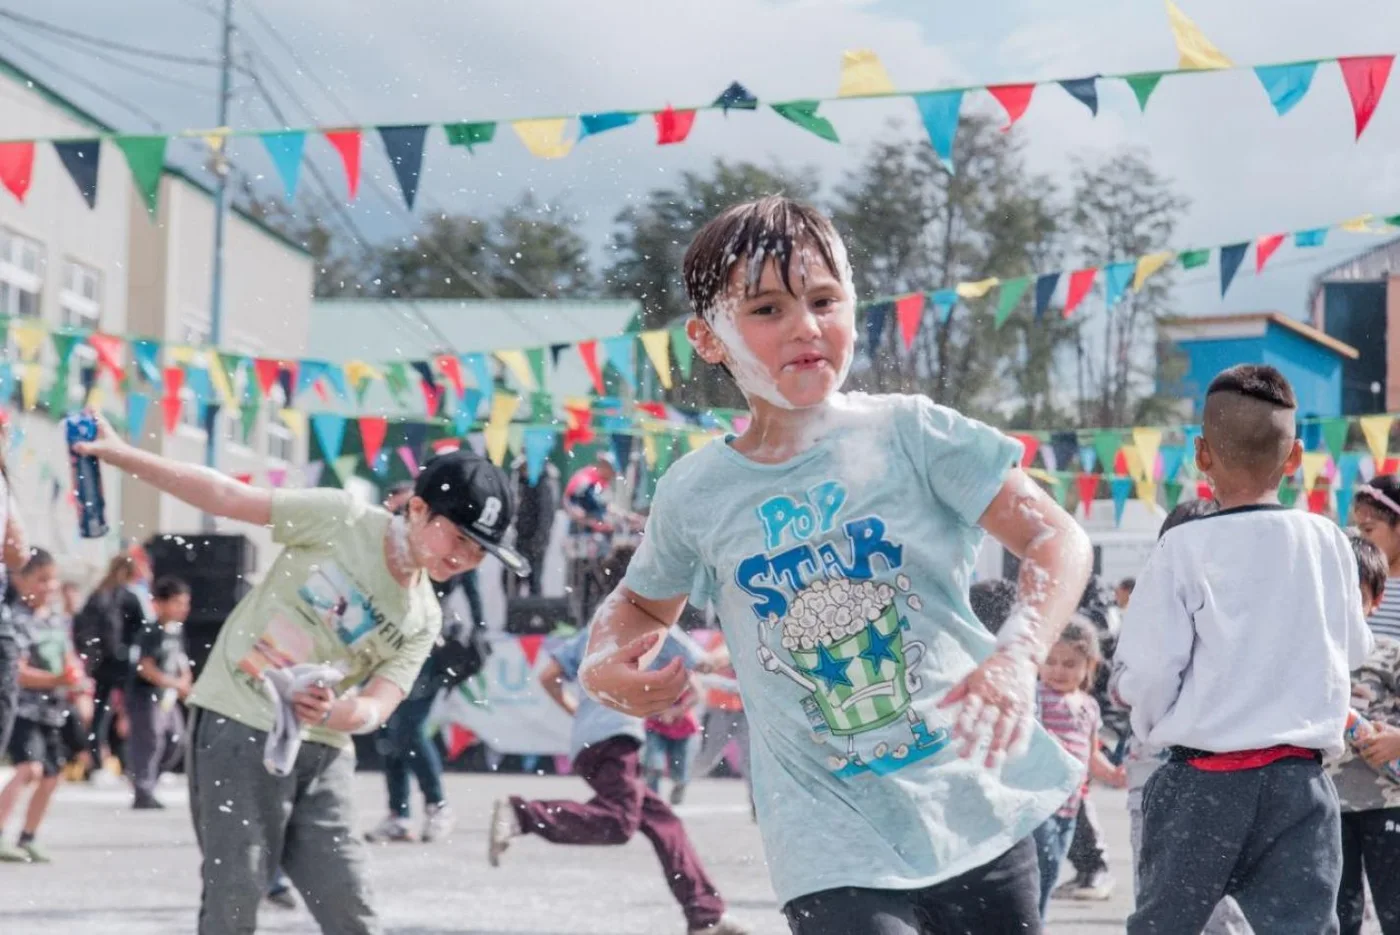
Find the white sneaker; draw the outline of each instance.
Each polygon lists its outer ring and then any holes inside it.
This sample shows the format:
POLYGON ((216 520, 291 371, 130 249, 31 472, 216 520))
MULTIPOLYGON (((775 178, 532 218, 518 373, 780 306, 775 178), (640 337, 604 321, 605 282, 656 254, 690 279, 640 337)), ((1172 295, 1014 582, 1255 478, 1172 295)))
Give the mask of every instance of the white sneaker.
POLYGON ((389 815, 378 826, 365 834, 365 840, 371 843, 410 842, 417 840, 406 819, 393 815, 389 815))
POLYGON ((426 806, 426 818, 421 836, 422 842, 429 842, 446 838, 454 829, 457 819, 455 813, 446 801, 426 806))
POLYGON ((728 915, 724 915, 713 925, 699 929, 690 929, 687 935, 752 935, 749 928, 728 915))
POLYGON ((513 806, 506 800, 497 800, 494 804, 488 836, 488 861, 492 867, 499 867, 501 857, 509 847, 512 838, 520 835, 522 831, 513 806))

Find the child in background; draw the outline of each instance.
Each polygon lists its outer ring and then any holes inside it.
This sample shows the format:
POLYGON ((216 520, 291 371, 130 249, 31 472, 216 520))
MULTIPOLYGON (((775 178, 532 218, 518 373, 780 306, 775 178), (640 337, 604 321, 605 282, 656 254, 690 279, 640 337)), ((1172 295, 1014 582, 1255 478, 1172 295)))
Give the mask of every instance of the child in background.
POLYGON ((189 614, 191 597, 189 585, 177 578, 165 577, 156 582, 151 595, 155 619, 145 625, 136 637, 134 657, 138 660, 127 690, 127 708, 130 725, 128 744, 129 773, 134 789, 133 809, 164 809, 154 794, 168 750, 176 750, 184 731, 184 720, 177 702, 183 702, 193 686, 192 671, 183 643, 183 625, 189 614))
POLYGON ((22 792, 33 786, 17 845, 9 845, 0 840, 0 861, 42 863, 50 859, 35 840, 59 781, 61 772, 72 752, 63 741, 64 724, 71 715, 68 693, 86 683, 81 662, 72 643, 71 621, 54 607, 59 585, 54 557, 43 549, 33 549, 29 561, 14 579, 21 599, 12 612, 22 651, 19 674, 20 691, 15 726, 9 742, 9 756, 16 770, 0 794, 0 835, 22 792))
POLYGON ((1387 563, 1387 580, 1384 595, 1367 620, 1374 635, 1400 640, 1400 476, 1392 474, 1374 476, 1368 483, 1356 488, 1353 504, 1354 521, 1361 534, 1380 549, 1387 563))
POLYGON ((644 752, 648 788, 659 795, 662 776, 668 773, 673 784, 669 800, 672 805, 682 805, 688 783, 694 742, 700 728, 697 711, 701 687, 693 677, 691 687, 672 707, 646 720, 646 738, 644 752))
POLYGON ((1220 511, 1175 528, 1161 539, 1138 580, 1116 654, 1118 696, 1130 707, 1133 732, 1141 742, 1169 749, 1169 761, 1155 772, 1145 795, 1139 902, 1127 925, 1129 934, 1200 932, 1222 896, 1233 895, 1256 931, 1305 935, 1336 931, 1336 896, 1342 876, 1337 795, 1321 764, 1323 754, 1341 754, 1349 700, 1349 672, 1366 659, 1373 641, 1361 612, 1355 557, 1344 533, 1329 519, 1278 504, 1279 481, 1299 468, 1303 451, 1295 436, 1297 400, 1286 378, 1273 367, 1243 364, 1220 373, 1207 391, 1195 463, 1210 480, 1220 511))
MULTIPOLYGON (((1378 768, 1400 755, 1400 641, 1377 633, 1375 647, 1363 665, 1352 674, 1352 707, 1373 725, 1373 731, 1359 741, 1357 752, 1348 747, 1339 759, 1329 762, 1329 770, 1341 804, 1342 878, 1337 903, 1341 935, 1360 935, 1365 917, 1365 879, 1368 883, 1383 935, 1400 934, 1400 839, 1394 831, 1400 824, 1400 784, 1380 772, 1378 768)), ((1363 614, 1370 616, 1386 592, 1387 562, 1380 548, 1358 534, 1349 536, 1357 558, 1363 614)))
POLYGON ((1064 629, 1041 667, 1037 696, 1037 706, 1041 723, 1065 750, 1088 767, 1088 777, 1062 807, 1035 831, 1041 885, 1040 910, 1043 920, 1064 859, 1072 839, 1081 802, 1089 794, 1088 779, 1096 779, 1119 789, 1126 785, 1125 768, 1112 764, 1099 748, 1100 709, 1090 692, 1100 659, 1098 636, 1092 624, 1076 616, 1064 629))

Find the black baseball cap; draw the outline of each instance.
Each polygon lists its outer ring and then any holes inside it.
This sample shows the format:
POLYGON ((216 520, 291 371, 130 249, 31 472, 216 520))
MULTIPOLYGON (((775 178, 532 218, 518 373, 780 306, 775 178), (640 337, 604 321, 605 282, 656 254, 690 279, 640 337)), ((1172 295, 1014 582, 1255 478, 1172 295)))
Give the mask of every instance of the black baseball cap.
POLYGON ((415 483, 414 494, 426 503, 430 512, 451 521, 461 533, 476 541, 517 576, 525 577, 532 571, 528 560, 503 543, 512 518, 513 508, 508 481, 503 472, 470 449, 463 448, 432 457, 423 467, 415 483))

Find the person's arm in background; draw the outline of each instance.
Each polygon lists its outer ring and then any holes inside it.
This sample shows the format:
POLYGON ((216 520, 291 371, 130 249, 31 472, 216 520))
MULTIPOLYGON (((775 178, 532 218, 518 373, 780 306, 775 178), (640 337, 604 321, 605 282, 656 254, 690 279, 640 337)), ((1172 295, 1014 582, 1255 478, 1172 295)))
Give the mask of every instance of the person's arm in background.
POLYGON ((484 607, 480 591, 476 568, 459 575, 460 585, 468 603, 475 624, 479 626, 485 626, 485 620, 484 607))
POLYGON ((571 717, 575 715, 578 707, 577 702, 565 691, 564 687, 566 680, 564 672, 557 660, 550 658, 538 675, 538 681, 545 692, 553 701, 571 717))

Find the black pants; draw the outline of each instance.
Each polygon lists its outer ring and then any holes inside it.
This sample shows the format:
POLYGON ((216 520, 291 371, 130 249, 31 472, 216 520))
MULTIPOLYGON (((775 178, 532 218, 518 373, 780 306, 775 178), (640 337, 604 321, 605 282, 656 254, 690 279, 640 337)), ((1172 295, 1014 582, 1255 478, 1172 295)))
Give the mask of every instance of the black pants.
POLYGON ((923 889, 903 891, 846 887, 803 896, 788 903, 783 909, 793 935, 995 935, 1015 935, 1042 931, 1038 906, 1040 885, 1037 853, 1033 838, 1028 837, 994 860, 958 877, 923 889))
POLYGON ((1067 855, 1069 861, 1078 876, 1089 877, 1096 873, 1108 870, 1106 850, 1102 842, 1102 836, 1096 812, 1089 797, 1085 796, 1081 801, 1074 833, 1067 855))
POLYGON ((116 715, 112 705, 112 693, 117 690, 125 690, 128 679, 126 666, 108 660, 99 665, 93 677, 94 685, 94 711, 87 745, 92 759, 92 769, 102 769, 102 748, 106 746, 111 753, 124 761, 124 745, 116 729, 116 715))
POLYGON ((12 632, 8 630, 4 621, 0 621, 0 751, 7 749, 15 719, 18 689, 19 645, 12 632))
POLYGON ((1370 880, 1372 896, 1382 931, 1386 935, 1400 934, 1400 808, 1342 813, 1342 876, 1337 905, 1341 935, 1358 935, 1362 930, 1365 902, 1364 877, 1370 880))

